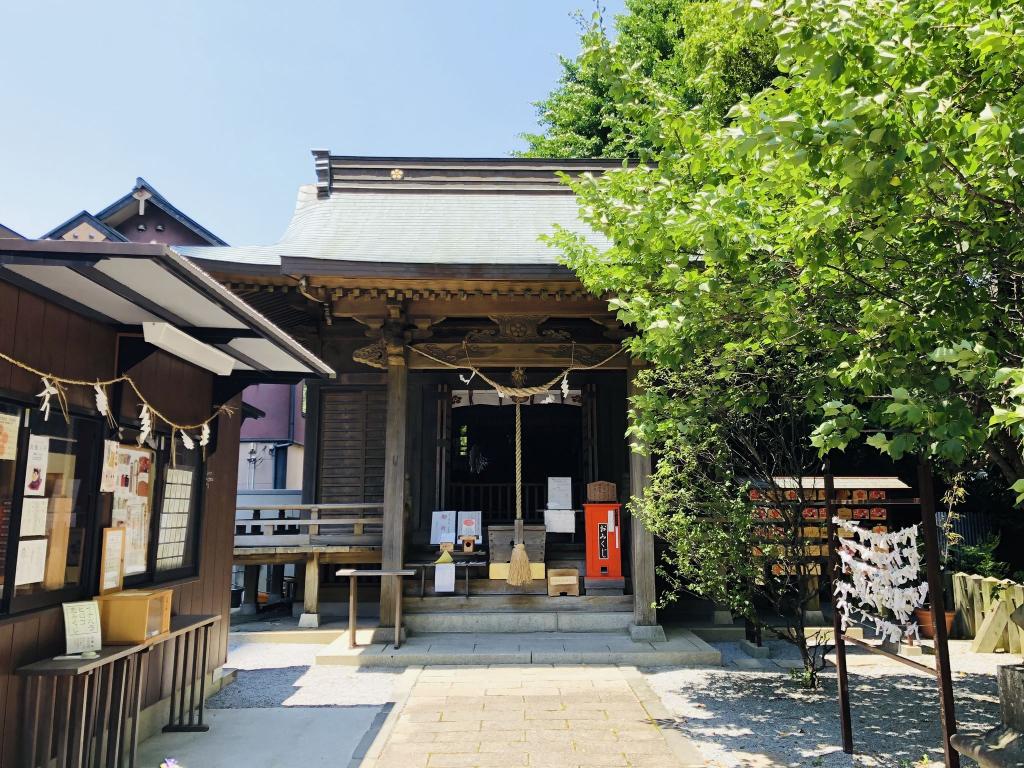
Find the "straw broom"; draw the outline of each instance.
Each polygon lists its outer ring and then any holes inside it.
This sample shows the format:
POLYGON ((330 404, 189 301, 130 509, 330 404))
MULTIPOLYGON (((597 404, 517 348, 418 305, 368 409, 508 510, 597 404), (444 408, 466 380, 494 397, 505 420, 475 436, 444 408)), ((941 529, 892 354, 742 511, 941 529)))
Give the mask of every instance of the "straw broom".
POLYGON ((524 523, 522 516, 522 446, 521 405, 517 402, 515 406, 515 477, 516 515, 514 527, 514 538, 515 544, 511 555, 507 583, 511 586, 524 586, 532 583, 530 560, 525 546, 524 523))

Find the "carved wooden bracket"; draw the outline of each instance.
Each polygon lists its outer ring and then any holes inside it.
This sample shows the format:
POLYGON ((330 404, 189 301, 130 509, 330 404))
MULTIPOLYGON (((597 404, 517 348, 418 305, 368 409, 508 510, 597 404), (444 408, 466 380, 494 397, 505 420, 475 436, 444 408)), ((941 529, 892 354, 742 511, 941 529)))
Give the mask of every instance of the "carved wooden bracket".
POLYGON ((488 318, 499 327, 495 329, 485 329, 473 331, 466 336, 467 341, 502 342, 547 342, 563 340, 568 341, 572 339, 567 331, 540 330, 539 326, 549 318, 545 315, 499 315, 488 318))

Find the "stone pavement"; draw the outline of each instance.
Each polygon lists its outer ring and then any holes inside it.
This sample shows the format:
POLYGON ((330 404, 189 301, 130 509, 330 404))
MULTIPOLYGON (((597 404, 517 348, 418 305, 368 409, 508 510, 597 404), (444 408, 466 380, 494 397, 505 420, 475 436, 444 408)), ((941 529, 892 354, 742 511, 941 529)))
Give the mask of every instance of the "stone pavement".
POLYGON ((576 768, 585 766, 679 768, 704 764, 700 753, 674 728, 676 723, 634 667, 575 665, 553 666, 523 665, 409 668, 405 671, 395 706, 362 761, 352 761, 358 768, 472 768, 490 766, 544 768, 576 768))

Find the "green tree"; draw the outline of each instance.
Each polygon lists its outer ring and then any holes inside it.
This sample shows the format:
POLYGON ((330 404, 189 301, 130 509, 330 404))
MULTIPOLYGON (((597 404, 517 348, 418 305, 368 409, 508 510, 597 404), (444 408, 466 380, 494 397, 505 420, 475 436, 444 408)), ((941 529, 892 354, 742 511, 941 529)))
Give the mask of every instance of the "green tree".
MULTIPOLYGON (((733 8, 747 35, 769 30, 778 44, 780 74, 769 87, 739 101, 718 126, 677 87, 667 86, 628 61, 590 52, 611 81, 621 110, 642 103, 652 146, 650 160, 594 179, 572 180, 585 218, 615 244, 602 254, 565 231, 554 238, 588 288, 613 294, 621 317, 638 329, 633 351, 670 371, 697 357, 710 361, 709 378, 724 381, 780 358, 807 365, 812 374, 801 404, 820 421, 812 440, 820 450, 840 449, 877 427, 867 442, 895 458, 914 451, 957 465, 994 463, 1017 490, 1024 491, 1024 368, 1021 305, 1024 222, 1024 6, 1000 0, 788 0, 777 11, 742 2, 733 8)), ((756 388, 722 389, 720 395, 740 409, 754 407, 767 396, 756 388)), ((638 409, 638 430, 657 429, 638 409)))
POLYGON ((807 389, 807 370, 778 359, 770 366, 741 371, 727 380, 713 378, 718 373, 710 360, 695 358, 673 370, 649 367, 639 374, 640 394, 633 399, 633 423, 655 425, 643 432, 647 447, 657 458, 648 490, 630 506, 652 532, 670 545, 663 555, 662 575, 670 590, 661 599, 668 603, 684 590, 711 600, 768 632, 795 645, 803 659, 805 685, 815 688, 828 646, 822 633, 808 627, 809 612, 818 609, 821 541, 804 540, 805 527, 817 525, 804 519, 805 503, 815 501, 814 493, 790 489, 800 500, 786 503, 778 477, 800 478, 819 474, 821 460, 808 441, 809 425, 805 410, 781 407, 807 389), (764 396, 763 403, 740 410, 732 406, 739 398, 722 398, 722 390, 748 390, 750 403, 764 396), (773 608, 771 616, 758 615, 757 606, 773 608), (759 489, 761 501, 752 501, 751 489, 759 489))
POLYGON ((545 99, 536 104, 543 133, 523 135, 529 146, 520 156, 543 157, 622 157, 640 153, 651 147, 656 137, 649 135, 649 100, 646 93, 624 94, 617 71, 627 68, 674 94, 687 106, 703 105, 707 119, 718 123, 742 94, 760 92, 778 73, 774 65, 776 50, 774 38, 766 29, 752 29, 736 23, 731 5, 717 0, 628 0, 626 13, 615 18, 615 42, 609 40, 600 8, 588 22, 581 18, 581 53, 576 59, 561 58, 562 74, 558 87, 545 99))

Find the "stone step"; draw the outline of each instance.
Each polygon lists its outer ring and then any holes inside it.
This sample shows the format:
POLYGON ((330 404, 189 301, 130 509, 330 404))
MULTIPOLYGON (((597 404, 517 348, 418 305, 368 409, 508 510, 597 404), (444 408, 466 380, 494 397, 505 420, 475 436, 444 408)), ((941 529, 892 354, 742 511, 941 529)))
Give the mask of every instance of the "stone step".
POLYGON ((686 630, 670 630, 667 642, 635 642, 623 633, 520 633, 512 632, 467 634, 449 633, 413 635, 397 650, 391 644, 379 643, 349 649, 347 636, 340 637, 321 651, 316 658, 317 665, 345 665, 365 667, 391 667, 444 665, 545 664, 624 664, 640 666, 676 666, 721 665, 721 653, 686 630))
POLYGON ((404 598, 403 605, 406 614, 441 612, 572 612, 580 611, 605 612, 622 611, 633 612, 633 596, 566 596, 550 597, 545 594, 506 594, 472 595, 467 598, 459 593, 435 596, 408 596, 404 598))
MULTIPOLYGON (((501 579, 470 578, 470 596, 499 594, 503 595, 547 595, 547 590, 546 580, 535 580, 529 585, 521 587, 512 587, 501 579)), ((408 596, 420 596, 420 578, 410 577, 404 580, 404 593, 408 596)), ((465 595, 465 576, 463 571, 459 569, 456 576, 456 594, 465 595)), ((424 585, 424 596, 432 596, 436 594, 433 590, 433 576, 428 572, 424 585)), ((626 589, 630 589, 631 580, 625 579, 626 589)), ((581 577, 581 593, 585 591, 581 577)), ((452 593, 440 593, 445 596, 452 593)), ((362 593, 362 585, 359 592, 362 593)))
MULTIPOLYGON (((529 585, 521 587, 512 587, 502 580, 495 580, 483 578, 470 578, 470 592, 471 596, 484 595, 546 595, 547 591, 546 581, 535 580, 529 585)), ((420 582, 418 578, 407 578, 404 582, 404 594, 411 597, 418 597, 420 590, 420 582)), ((465 579, 464 574, 459 568, 456 578, 456 593, 461 595, 465 593, 465 579)), ((432 574, 428 573, 425 583, 424 596, 434 596, 432 574)), ((441 592, 442 596, 451 594, 441 592)))
POLYGON ((405 626, 411 634, 437 633, 517 633, 566 632, 574 633, 603 632, 626 632, 633 619, 633 611, 579 611, 524 611, 520 612, 500 611, 489 612, 483 611, 462 612, 456 611, 443 611, 407 613, 404 618, 405 626))

